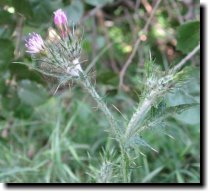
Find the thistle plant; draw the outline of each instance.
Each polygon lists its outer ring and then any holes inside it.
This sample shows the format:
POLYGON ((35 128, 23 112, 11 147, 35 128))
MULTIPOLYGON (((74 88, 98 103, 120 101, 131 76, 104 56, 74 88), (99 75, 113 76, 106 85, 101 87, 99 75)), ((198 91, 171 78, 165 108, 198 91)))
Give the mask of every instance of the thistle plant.
POLYGON ((40 35, 35 33, 30 34, 25 44, 28 52, 31 54, 32 58, 35 62, 33 68, 47 75, 55 77, 59 79, 60 81, 65 80, 74 80, 86 88, 86 89, 97 103, 99 107, 104 113, 109 121, 111 126, 110 130, 114 135, 119 136, 119 129, 115 120, 112 114, 105 103, 96 91, 94 87, 89 80, 87 74, 83 70, 81 66, 80 60, 81 48, 81 39, 75 33, 75 28, 73 25, 72 29, 69 27, 67 17, 65 13, 60 9, 54 12, 54 23, 56 27, 56 30, 53 29, 53 36, 48 40, 44 42, 40 35))
MULTIPOLYGON (((166 71, 161 71, 153 65, 154 62, 150 61, 146 66, 147 73, 144 88, 145 88, 138 105, 130 119, 122 124, 119 124, 113 113, 97 92, 82 67, 80 59, 82 49, 81 46, 82 38, 76 33, 74 24, 71 28, 70 26, 66 14, 60 9, 54 12, 54 24, 56 28, 51 30, 51 35, 45 42, 40 35, 36 33, 29 34, 25 45, 34 62, 33 68, 46 75, 58 78, 60 82, 72 80, 83 86, 90 95, 96 102, 99 108, 105 115, 110 125, 109 130, 110 136, 118 142, 120 151, 120 155, 118 164, 119 175, 122 182, 130 182, 130 165, 134 160, 132 157, 132 149, 139 148, 140 144, 146 146, 154 150, 151 146, 146 143, 140 136, 141 132, 146 129, 154 127, 158 124, 162 124, 165 118, 170 115, 192 107, 193 105, 189 105, 167 108, 161 113, 154 117, 150 117, 149 114, 152 108, 158 106, 168 92, 180 85, 181 76, 185 76, 185 71, 178 72, 188 60, 199 51, 200 47, 199 45, 178 64, 173 68, 166 71)), ((102 182, 110 182, 112 177, 112 168, 114 164, 104 161, 99 171, 101 178, 97 181, 102 182)))

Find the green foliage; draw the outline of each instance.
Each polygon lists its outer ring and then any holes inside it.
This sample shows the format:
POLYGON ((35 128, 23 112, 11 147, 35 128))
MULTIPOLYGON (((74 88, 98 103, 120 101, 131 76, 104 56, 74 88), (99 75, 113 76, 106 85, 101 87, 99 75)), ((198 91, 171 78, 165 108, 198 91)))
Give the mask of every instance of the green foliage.
POLYGON ((142 183, 146 183, 151 181, 154 177, 155 176, 159 173, 160 173, 160 172, 163 168, 163 166, 161 166, 157 168, 146 176, 145 177, 142 181, 142 183))
POLYGON ((106 72, 102 72, 99 74, 97 76, 98 81, 103 84, 117 86, 118 81, 116 73, 108 71, 106 72))
POLYGON ((6 87, 6 85, 3 93, 4 94, 1 102, 4 109, 5 110, 12 111, 18 107, 20 100, 17 95, 16 88, 14 87, 6 87))
POLYGON ((94 6, 101 6, 107 4, 105 3, 110 3, 114 0, 85 0, 86 3, 91 5, 94 6))
POLYGON ((37 0, 33 0, 29 1, 25 0, 21 0, 22 3, 25 3, 25 6, 19 6, 21 5, 17 3, 20 1, 16 1, 14 0, 15 4, 14 7, 17 9, 21 9, 19 10, 26 13, 24 15, 25 17, 29 16, 27 22, 29 27, 34 26, 40 27, 40 25, 44 25, 42 27, 47 24, 50 20, 53 13, 57 8, 62 6, 62 4, 60 0, 48 1, 50 0, 41 0, 43 1, 37 0), (26 5, 27 3, 27 7, 26 5), (16 7, 17 5, 17 8, 16 7))
POLYGON ((84 12, 84 6, 81 0, 73 0, 70 5, 65 8, 65 10, 67 14, 68 18, 71 18, 71 21, 75 23, 77 23, 81 18, 84 12))
POLYGON ((12 18, 12 14, 4 10, 1 10, 0 12, 0 16, 1 20, 0 21, 0 25, 6 24, 8 21, 9 23, 13 22, 12 18))
POLYGON ((8 64, 12 59, 13 57, 14 48, 13 44, 10 40, 6 39, 0 39, 0 50, 1 48, 0 57, 0 62, 1 66, 0 68, 4 65, 8 64))
POLYGON ((188 22, 178 27, 177 32, 177 49, 183 52, 183 53, 187 53, 191 51, 198 43, 200 40, 200 22, 198 21, 190 21, 192 22, 188 22))
POLYGON ((18 91, 18 95, 22 103, 28 105, 35 107, 39 105, 40 105, 46 101, 48 97, 48 93, 47 92, 42 86, 32 82, 28 80, 22 80, 19 85, 18 91))
POLYGON ((33 16, 33 11, 32 6, 30 1, 26 0, 22 0, 16 1, 17 0, 12 0, 12 5, 14 6, 15 10, 21 14, 22 14, 27 17, 32 18, 33 16))
POLYGON ((150 129, 155 129, 159 128, 164 127, 164 123, 169 117, 174 116, 176 117, 176 115, 181 114, 186 111, 193 108, 194 107, 200 105, 197 103, 194 103, 190 104, 183 104, 175 106, 173 106, 166 108, 163 110, 159 108, 155 110, 157 112, 154 112, 154 110, 150 110, 152 111, 151 115, 146 118, 144 123, 143 124, 140 128, 138 132, 140 133, 145 130, 150 129))
POLYGON ((149 143, 145 141, 142 137, 136 136, 132 136, 126 143, 126 148, 130 148, 139 149, 142 147, 140 146, 146 147, 156 152, 158 151, 156 150, 148 144, 149 143))

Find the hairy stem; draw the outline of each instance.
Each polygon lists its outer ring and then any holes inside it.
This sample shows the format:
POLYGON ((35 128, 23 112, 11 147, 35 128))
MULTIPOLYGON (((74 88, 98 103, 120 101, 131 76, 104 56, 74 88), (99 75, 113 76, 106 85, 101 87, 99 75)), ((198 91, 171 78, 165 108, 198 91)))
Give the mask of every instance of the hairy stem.
POLYGON ((91 83, 88 78, 86 74, 83 71, 81 72, 82 76, 82 80, 80 82, 82 85, 88 92, 96 102, 99 108, 105 115, 109 122, 111 127, 110 131, 117 137, 119 136, 119 129, 115 120, 112 114, 103 100, 99 95, 92 84, 91 83))
POLYGON ((126 131, 126 137, 130 137, 134 131, 140 121, 143 120, 143 119, 152 106, 153 102, 154 102, 156 97, 154 96, 158 96, 158 92, 154 90, 146 97, 146 98, 143 102, 138 105, 140 106, 138 106, 136 111, 131 118, 128 124, 126 131))
POLYGON ((114 118, 112 114, 105 103, 96 91, 94 87, 89 80, 86 74, 82 71, 81 72, 82 76, 82 80, 80 82, 85 89, 86 87, 86 89, 95 101, 97 102, 98 106, 103 113, 104 113, 107 118, 109 122, 111 127, 110 131, 111 131, 118 142, 120 147, 121 155, 122 158, 121 159, 122 172, 123 180, 124 183, 128 183, 129 182, 128 177, 128 163, 126 154, 123 143, 123 139, 122 141, 121 138, 120 129, 114 118))
POLYGON ((122 168, 123 182, 125 183, 129 183, 128 172, 128 164, 129 164, 126 153, 122 145, 120 146, 121 150, 121 155, 122 157, 121 162, 122 168))

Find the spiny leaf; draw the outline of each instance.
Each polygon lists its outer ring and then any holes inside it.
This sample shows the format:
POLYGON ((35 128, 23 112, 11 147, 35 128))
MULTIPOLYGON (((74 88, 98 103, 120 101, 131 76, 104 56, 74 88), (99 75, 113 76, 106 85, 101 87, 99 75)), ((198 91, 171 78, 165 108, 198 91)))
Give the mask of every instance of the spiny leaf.
POLYGON ((166 118, 175 114, 180 114, 185 111, 195 106, 200 105, 197 103, 193 103, 189 104, 183 104, 175 106, 172 106, 167 108, 163 111, 160 111, 158 114, 158 110, 156 110, 156 114, 154 114, 146 119, 145 123, 139 128, 139 132, 143 131, 144 130, 154 128, 163 124, 163 123, 166 118))
POLYGON ((143 146, 147 147, 156 152, 159 152, 156 150, 151 146, 142 138, 136 135, 131 137, 129 137, 131 138, 127 141, 125 146, 127 147, 125 148, 131 148, 129 147, 134 148, 143 146))
POLYGON ((168 107, 166 111, 168 112, 165 112, 171 114, 178 113, 178 114, 182 113, 182 112, 187 110, 200 104, 198 103, 192 103, 190 104, 183 104, 175 106, 169 107, 168 107))

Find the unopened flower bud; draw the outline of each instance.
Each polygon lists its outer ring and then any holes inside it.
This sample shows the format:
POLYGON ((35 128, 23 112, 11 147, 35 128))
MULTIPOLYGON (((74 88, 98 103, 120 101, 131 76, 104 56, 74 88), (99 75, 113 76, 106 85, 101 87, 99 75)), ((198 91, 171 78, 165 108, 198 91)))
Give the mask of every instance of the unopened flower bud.
POLYGON ((58 10, 54 12, 54 22, 56 26, 65 25, 69 24, 68 23, 67 17, 65 13, 65 12, 60 9, 58 9, 58 10))

